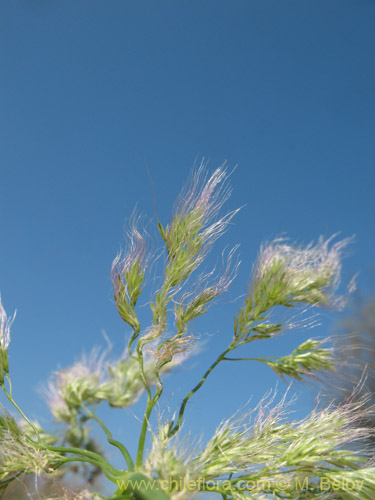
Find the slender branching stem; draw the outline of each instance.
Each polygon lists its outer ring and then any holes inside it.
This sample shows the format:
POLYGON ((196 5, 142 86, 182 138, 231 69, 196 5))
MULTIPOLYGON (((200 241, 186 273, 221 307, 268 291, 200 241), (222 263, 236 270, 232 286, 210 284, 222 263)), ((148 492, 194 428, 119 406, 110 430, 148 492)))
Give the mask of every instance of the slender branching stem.
POLYGON ((103 471, 106 469, 111 471, 115 475, 120 472, 110 464, 104 457, 97 453, 79 448, 73 447, 62 447, 51 445, 45 443, 32 441, 33 445, 41 449, 47 449, 47 450, 59 453, 67 453, 79 455, 89 459, 92 459, 96 462, 98 462, 98 464, 103 471))
POLYGON ((137 467, 141 466, 143 462, 143 456, 148 426, 149 418, 154 407, 157 402, 162 395, 163 387, 160 377, 159 372, 163 365, 161 365, 154 375, 156 383, 157 389, 152 399, 148 401, 142 425, 140 437, 136 463, 137 467))
POLYGON ((70 453, 80 455, 92 459, 101 463, 100 467, 101 467, 104 472, 104 468, 110 469, 114 472, 118 471, 103 457, 97 453, 86 450, 80 448, 70 447, 60 447, 41 442, 39 436, 38 430, 36 428, 20 408, 14 400, 12 396, 12 388, 10 379, 7 374, 7 378, 9 385, 9 394, 5 388, 3 384, 2 388, 7 398, 34 431, 37 437, 37 440, 34 440, 27 436, 26 437, 32 444, 38 448, 56 452, 61 453, 70 453))
POLYGON ((219 363, 225 359, 226 354, 232 350, 232 346, 229 346, 223 353, 219 355, 217 359, 212 364, 205 373, 197 385, 186 395, 181 404, 177 421, 176 423, 169 433, 169 437, 172 437, 179 429, 181 425, 183 418, 185 409, 187 404, 189 400, 202 386, 207 378, 213 370, 219 363))
POLYGON ((33 430, 37 438, 39 439, 39 435, 38 431, 34 425, 28 418, 20 408, 14 400, 12 394, 12 387, 11 380, 8 374, 6 374, 6 376, 9 386, 9 394, 6 389, 4 384, 2 384, 2 388, 7 398, 10 402, 15 408, 18 412, 30 426, 33 430))
POLYGON ((223 360, 228 361, 257 361, 264 362, 264 360, 268 359, 272 359, 267 357, 263 358, 232 358, 224 357, 223 360))
POLYGON ((128 346, 129 357, 133 357, 132 350, 132 346, 134 342, 138 337, 140 333, 140 325, 138 325, 135 329, 134 327, 134 332, 132 336, 129 341, 128 346))
POLYGON ((59 464, 55 467, 56 469, 63 465, 67 463, 74 462, 80 462, 89 463, 95 466, 100 468, 107 479, 114 483, 116 483, 116 477, 114 477, 118 474, 110 474, 106 469, 101 466, 101 464, 93 459, 80 457, 66 457, 62 458, 59 464))
POLYGON ((108 428, 104 423, 94 412, 89 409, 82 403, 82 407, 90 418, 96 421, 106 435, 108 443, 115 447, 119 449, 123 456, 130 471, 134 470, 134 464, 130 454, 126 447, 120 442, 112 438, 112 434, 108 428))
POLYGON ((137 454, 136 463, 137 468, 141 467, 143 462, 143 456, 146 439, 147 432, 149 420, 151 413, 156 403, 160 397, 162 393, 162 387, 157 390, 152 399, 148 400, 145 412, 140 435, 137 454))

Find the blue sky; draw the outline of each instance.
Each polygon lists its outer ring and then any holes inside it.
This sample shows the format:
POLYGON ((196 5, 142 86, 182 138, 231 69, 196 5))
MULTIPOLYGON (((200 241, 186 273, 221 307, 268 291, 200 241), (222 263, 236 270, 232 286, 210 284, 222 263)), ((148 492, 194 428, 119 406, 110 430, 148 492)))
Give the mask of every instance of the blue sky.
MULTIPOLYGON (((365 287, 367 270, 373 263, 374 238, 375 68, 373 57, 375 49, 375 2, 371 0, 276 0, 102 1, 3 0, 0 5, 0 212, 1 216, 0 289, 7 312, 18 309, 10 351, 15 394, 26 411, 48 425, 48 413, 36 390, 56 367, 66 367, 95 344, 106 345, 101 333, 104 329, 119 353, 129 331, 118 316, 111 295, 110 264, 123 242, 123 223, 135 206, 155 221, 154 197, 160 221, 167 224, 173 203, 196 159, 208 158, 211 170, 227 159, 229 167, 238 166, 231 178, 234 194, 226 206, 228 210, 243 206, 228 233, 221 239, 211 264, 225 246, 240 243, 241 271, 231 291, 207 317, 195 322, 194 332, 206 341, 203 351, 165 385, 175 396, 163 400, 171 409, 197 381, 206 366, 227 345, 237 304, 234 300, 246 291, 251 266, 262 241, 284 234, 303 243, 341 231, 342 237, 357 235, 343 269, 346 281, 359 270, 359 284, 365 287)), ((195 433, 205 429, 208 435, 221 418, 228 417, 252 395, 256 402, 277 379, 264 366, 222 366, 188 408, 189 424, 195 433)), ((131 412, 121 411, 108 417, 117 435, 126 440, 138 424, 131 412)), ((289 335, 259 347, 265 355, 289 352, 304 336, 289 335)), ((333 316, 326 313, 314 335, 331 333, 333 316)), ((304 409, 313 404, 313 398, 298 387, 304 409)), ((147 310, 147 296, 140 311, 147 310)))

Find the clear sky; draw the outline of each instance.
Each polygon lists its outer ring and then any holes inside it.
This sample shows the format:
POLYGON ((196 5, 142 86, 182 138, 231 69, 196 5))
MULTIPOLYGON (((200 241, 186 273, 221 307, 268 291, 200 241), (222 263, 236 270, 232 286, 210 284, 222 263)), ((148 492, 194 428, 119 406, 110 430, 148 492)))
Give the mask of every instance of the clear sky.
MULTIPOLYGON (((359 270, 359 284, 365 285, 367 269, 374 263, 375 53, 375 0, 193 0, 133 1, 125 0, 1 0, 0 9, 0 212, 1 216, 0 289, 8 314, 17 308, 17 319, 13 326, 10 359, 16 397, 24 410, 47 426, 50 416, 36 390, 55 368, 67 366, 95 344, 106 346, 101 331, 105 330, 119 354, 129 330, 118 316, 111 296, 110 264, 123 243, 123 222, 136 206, 155 220, 154 195, 159 219, 167 224, 173 202, 196 159, 206 157, 212 170, 226 159, 230 168, 239 165, 231 178, 234 193, 226 208, 244 207, 220 242, 211 263, 226 245, 240 243, 241 271, 229 294, 204 318, 194 324, 193 332, 205 342, 202 352, 165 384, 175 396, 162 400, 173 409, 231 337, 235 299, 246 291, 250 269, 261 243, 282 233, 303 243, 341 231, 342 237, 357 235, 343 269, 346 281, 359 270)), ((221 418, 228 417, 252 395, 255 403, 277 379, 266 367, 236 364, 219 368, 188 407, 189 428, 209 434, 221 418)), ((109 417, 116 436, 132 440, 137 423, 132 412, 122 410, 109 417)), ((290 352, 305 336, 288 335, 253 349, 266 355, 290 352)), ((308 335, 331 333, 331 316, 325 313, 321 327, 308 335)), ((314 402, 298 387, 306 408, 314 402)), ((144 296, 141 311, 146 311, 148 296, 144 296)))

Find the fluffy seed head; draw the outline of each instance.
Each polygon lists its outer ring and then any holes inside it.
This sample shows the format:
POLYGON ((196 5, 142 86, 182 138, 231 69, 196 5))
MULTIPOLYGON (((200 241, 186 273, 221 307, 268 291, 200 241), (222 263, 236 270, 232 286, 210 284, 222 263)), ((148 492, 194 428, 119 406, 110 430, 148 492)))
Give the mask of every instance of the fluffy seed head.
POLYGON ((206 165, 202 162, 200 166, 193 174, 188 186, 181 195, 175 207, 173 221, 161 233, 167 244, 169 262, 166 272, 168 287, 175 287, 184 281, 199 265, 213 243, 226 229, 231 220, 238 210, 233 211, 220 218, 218 216, 220 209, 230 195, 231 191, 227 184, 228 174, 224 166, 220 167, 207 179, 206 165))
POLYGON ((196 455, 193 461, 195 468, 200 470, 202 475, 214 478, 226 473, 231 474, 239 473, 268 478, 270 473, 291 474, 307 466, 313 467, 312 474, 320 475, 329 468, 332 472, 340 472, 347 468, 355 470, 363 463, 365 452, 360 449, 355 451, 351 450, 351 444, 374 432, 360 424, 368 410, 363 410, 363 403, 355 403, 348 401, 338 408, 330 407, 322 411, 315 410, 303 420, 292 422, 288 421, 286 410, 288 404, 283 397, 282 402, 271 408, 273 399, 262 401, 250 416, 244 416, 239 420, 231 419, 221 424, 203 451, 196 455), (249 424, 245 422, 249 418, 249 424))
POLYGON ((115 275, 124 273, 131 268, 134 262, 138 262, 141 268, 146 264, 146 255, 148 246, 147 239, 141 232, 137 225, 138 220, 134 215, 130 221, 128 230, 126 232, 128 249, 124 252, 120 252, 113 262, 112 270, 115 275))
POLYGON ((12 318, 8 318, 6 312, 4 308, 1 299, 0 295, 0 348, 3 350, 7 350, 10 342, 10 328, 14 320, 16 315, 16 310, 12 318))
POLYGON ((309 339, 302 344, 289 355, 274 359, 276 360, 262 359, 270 367, 282 378, 286 376, 300 380, 306 377, 312 377, 316 379, 319 377, 319 372, 326 372, 334 369, 334 361, 332 349, 323 347, 324 341, 309 339))
POLYGON ((316 305, 342 306, 345 297, 335 295, 340 281, 342 252, 351 240, 347 239, 331 245, 332 238, 325 240, 321 237, 316 245, 310 244, 305 247, 292 246, 281 240, 276 240, 270 244, 262 247, 255 271, 255 287, 261 288, 263 296, 267 296, 271 302, 287 305, 294 302, 304 302, 316 305))
POLYGON ((28 474, 30 473, 39 474, 45 471, 59 463, 61 459, 60 455, 54 452, 42 449, 33 444, 33 443, 18 425, 12 417, 5 415, 0 415, 0 481, 5 481, 12 478, 18 474, 28 474))
POLYGON ((104 375, 104 360, 103 356, 98 356, 98 352, 94 350, 90 357, 84 356, 81 360, 76 362, 73 366, 59 371, 55 373, 53 378, 48 383, 45 393, 46 400, 52 414, 60 421, 70 422, 75 419, 77 409, 81 403, 91 403, 96 400, 96 392, 104 375))
POLYGON ((134 328, 138 328, 139 324, 134 308, 141 293, 145 270, 150 257, 148 252, 149 242, 147 235, 141 233, 137 226, 140 220, 133 216, 130 221, 129 227, 127 234, 128 247, 125 252, 121 252, 117 255, 112 264, 111 275, 115 300, 118 311, 122 319, 134 328))
POLYGON ((88 406, 106 401, 110 406, 121 408, 128 407, 136 403, 145 389, 143 375, 149 385, 153 385, 155 381, 154 376, 157 366, 162 365, 161 373, 167 373, 178 365, 187 354, 188 340, 175 339, 174 343, 165 345, 165 349, 145 356, 142 374, 138 361, 124 355, 119 359, 110 362, 105 352, 100 355, 95 348, 90 356, 85 356, 70 367, 56 372, 43 392, 51 412, 58 421, 70 424, 74 423, 78 414, 78 409, 82 403, 88 406))
POLYGON ((214 302, 217 297, 226 292, 237 275, 240 262, 238 260, 233 264, 234 255, 239 246, 235 246, 228 254, 225 263, 223 253, 223 270, 216 282, 210 283, 212 275, 215 274, 215 269, 208 274, 200 276, 197 280, 198 284, 197 289, 184 294, 175 305, 175 319, 178 332, 183 332, 187 323, 193 320, 197 317, 205 313, 210 305, 214 302))
POLYGON ((228 174, 225 167, 225 164, 215 170, 211 176, 207 179, 208 176, 205 162, 203 160, 198 169, 193 172, 190 181, 178 199, 174 210, 175 214, 183 217, 191 213, 196 213, 196 217, 200 217, 203 225, 216 216, 223 205, 231 195, 231 190, 226 182, 228 178, 228 174))

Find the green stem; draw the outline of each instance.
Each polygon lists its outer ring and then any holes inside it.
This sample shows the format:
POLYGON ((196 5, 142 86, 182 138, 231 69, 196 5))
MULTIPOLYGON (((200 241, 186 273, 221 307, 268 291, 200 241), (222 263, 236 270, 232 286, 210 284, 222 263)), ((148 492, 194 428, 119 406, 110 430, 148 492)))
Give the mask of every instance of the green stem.
POLYGON ((146 377, 144 370, 144 362, 142 348, 144 346, 140 346, 140 344, 138 344, 137 349, 138 358, 137 359, 138 363, 139 363, 142 380, 143 382, 148 395, 148 401, 151 400, 152 396, 151 390, 146 377))
POLYGON ((32 442, 33 444, 41 448, 48 449, 49 451, 53 451, 59 453, 70 453, 83 456, 84 457, 95 460, 101 464, 100 466, 102 470, 107 469, 116 475, 119 471, 112 466, 105 458, 100 455, 96 453, 91 451, 73 447, 62 447, 50 445, 43 443, 32 442))
POLYGON ((140 326, 136 327, 138 328, 133 329, 134 331, 133 335, 132 336, 129 341, 128 346, 129 357, 133 357, 131 349, 134 342, 138 337, 140 333, 140 326))
POLYGON ((208 376, 219 363, 224 360, 237 361, 246 360, 250 360, 263 361, 262 358, 227 358, 226 354, 247 342, 236 343, 236 339, 235 338, 226 350, 225 350, 207 370, 200 381, 185 397, 180 407, 178 419, 176 423, 169 433, 169 437, 172 437, 179 429, 181 425, 183 418, 185 409, 187 404, 189 400, 201 387, 204 383, 208 376))
MULTIPOLYGON (((157 389, 153 397, 151 390, 146 378, 144 371, 143 354, 142 350, 145 344, 139 341, 137 346, 138 360, 140 367, 142 379, 147 392, 147 401, 146 408, 142 424, 139 440, 136 461, 136 467, 138 468, 142 466, 146 438, 149 419, 152 411, 155 405, 162 393, 162 385, 157 373, 155 375, 159 384, 157 382, 157 389)), ((168 285, 166 274, 164 280, 160 293, 161 301, 165 307, 172 298, 173 297, 168 297, 168 293, 171 287, 168 285)), ((159 324, 159 328, 157 336, 159 338, 162 334, 164 329, 163 324, 159 324)), ((154 315, 154 323, 155 321, 155 313, 154 315)))
POLYGON ((36 441, 27 436, 26 436, 29 441, 35 446, 39 448, 60 453, 72 453, 96 460, 102 464, 102 469, 106 468, 110 469, 117 474, 117 470, 103 457, 97 453, 86 450, 80 448, 70 447, 61 447, 50 445, 43 443, 39 440, 39 434, 36 428, 20 408, 14 400, 12 396, 12 387, 10 379, 7 374, 7 378, 9 385, 9 394, 6 390, 3 383, 2 386, 3 390, 7 398, 34 431, 37 437, 38 441, 36 441))
POLYGON ((5 480, 0 481, 0 497, 1 499, 1 495, 7 485, 8 485, 13 481, 19 477, 22 473, 23 472, 17 472, 15 475, 5 480))
POLYGON ((180 407, 178 419, 176 423, 169 433, 169 437, 172 437, 179 429, 181 425, 183 418, 185 409, 187 404, 189 400, 202 386, 209 375, 218 364, 225 359, 225 355, 234 348, 230 345, 215 361, 208 369, 203 376, 199 382, 185 397, 180 407))
POLYGON ((134 470, 134 464, 130 454, 127 449, 122 443, 118 441, 113 439, 111 432, 100 418, 96 416, 94 412, 89 410, 83 403, 82 406, 84 410, 85 410, 88 416, 97 422, 105 434, 107 438, 108 443, 115 447, 119 449, 123 456, 130 471, 134 470))
POLYGON ((157 389, 153 398, 148 401, 142 426, 140 437, 138 450, 137 457, 137 467, 141 466, 143 462, 143 455, 148 424, 150 415, 155 405, 160 398, 163 391, 163 387, 160 376, 160 371, 164 365, 171 361, 169 360, 159 365, 157 370, 154 374, 154 378, 157 389))
POLYGON ((103 469, 100 464, 96 460, 88 458, 78 457, 63 457, 60 462, 55 468, 56 469, 63 465, 67 463, 74 462, 80 462, 89 463, 95 466, 100 468, 105 476, 112 482, 116 483, 116 481, 113 475, 109 474, 106 469, 103 469))
POLYGON ((151 405, 152 401, 152 400, 147 402, 147 404, 141 429, 138 446, 136 461, 136 467, 139 468, 142 466, 143 460, 143 456, 146 438, 148 423, 149 419, 153 406, 151 405))
POLYGON ((37 438, 38 439, 39 439, 39 435, 38 431, 34 425, 28 418, 20 408, 14 400, 12 396, 12 387, 11 380, 8 374, 6 374, 6 376, 9 386, 9 394, 7 391, 4 384, 2 384, 2 388, 7 398, 10 402, 16 409, 19 413, 30 426, 33 430, 37 438))
MULTIPOLYGON (((140 366, 142 376, 148 395, 147 403, 139 439, 137 455, 136 460, 136 467, 138 468, 142 466, 143 461, 143 457, 144 451, 149 420, 152 411, 155 405, 161 396, 163 390, 163 386, 160 378, 159 373, 161 369, 167 362, 167 361, 160 365, 154 373, 154 380, 157 388, 155 393, 153 397, 144 372, 143 366, 143 345, 139 342, 137 349, 139 358, 138 358, 140 366)), ((168 302, 168 298, 164 299, 168 302)))
POLYGON ((80 462, 91 463, 92 465, 99 466, 100 468, 99 462, 93 459, 82 457, 62 457, 60 461, 55 468, 57 469, 58 468, 62 465, 66 463, 75 462, 80 462))
POLYGON ((274 359, 270 357, 268 358, 230 358, 224 357, 223 360, 232 361, 257 361, 264 362, 264 360, 269 359, 274 359))
POLYGON ((136 467, 139 468, 143 465, 143 456, 146 438, 148 425, 150 416, 153 409, 156 403, 160 397, 163 389, 159 389, 155 394, 153 398, 148 400, 145 412, 140 435, 137 454, 136 463, 136 467))
MULTIPOLYGON (((105 474, 105 468, 111 471, 113 475, 117 475, 120 472, 112 466, 105 458, 97 453, 87 450, 79 448, 74 447, 56 446, 47 444, 40 441, 36 441, 29 437, 30 436, 25 435, 25 438, 34 446, 39 449, 43 449, 51 451, 60 454, 65 454, 67 453, 79 455, 86 458, 78 461, 83 461, 87 459, 86 461, 94 461, 96 465, 100 467, 105 474)), ((81 457, 69 457, 78 459, 81 457)), ((62 459, 68 458, 67 456, 62 459)))
POLYGON ((142 379, 146 389, 147 393, 147 401, 146 408, 142 425, 139 439, 137 455, 136 460, 136 467, 141 467, 143 462, 143 456, 145 444, 148 425, 150 416, 153 408, 160 397, 162 393, 162 385, 157 373, 155 375, 160 384, 156 383, 158 388, 153 396, 144 371, 144 365, 143 354, 142 350, 144 346, 141 341, 137 344, 138 361, 140 368, 142 379))

